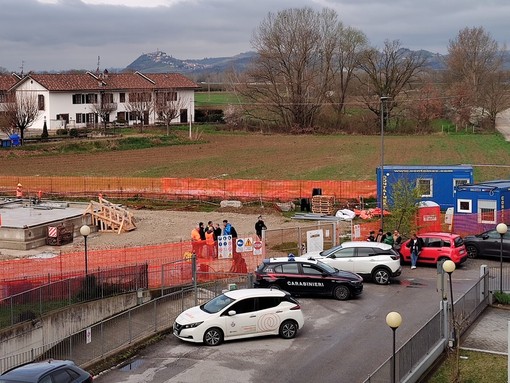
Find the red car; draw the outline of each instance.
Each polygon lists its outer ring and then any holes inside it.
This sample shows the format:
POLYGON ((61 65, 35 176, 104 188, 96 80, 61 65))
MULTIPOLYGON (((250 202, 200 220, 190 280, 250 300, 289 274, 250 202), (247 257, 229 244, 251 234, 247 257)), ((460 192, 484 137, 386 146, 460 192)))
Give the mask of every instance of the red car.
MULTIPOLYGON (((456 234, 440 232, 429 232, 417 235, 424 240, 424 245, 418 259, 418 263, 427 264, 436 264, 441 261, 450 259, 457 265, 465 262, 468 257, 467 251, 462 238, 456 234)), ((406 240, 402 245, 400 251, 403 261, 407 262, 411 262, 410 250, 407 246, 410 240, 406 240)))

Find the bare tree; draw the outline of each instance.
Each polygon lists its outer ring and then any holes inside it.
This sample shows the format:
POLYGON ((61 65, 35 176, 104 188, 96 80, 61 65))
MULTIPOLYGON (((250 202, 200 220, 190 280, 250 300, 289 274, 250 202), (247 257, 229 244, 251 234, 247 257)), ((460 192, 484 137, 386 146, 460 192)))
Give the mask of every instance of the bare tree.
POLYGON ((366 106, 379 117, 381 112, 381 97, 388 97, 389 99, 385 106, 385 114, 390 112, 398 103, 398 96, 410 86, 411 81, 417 77, 424 67, 425 59, 419 53, 410 51, 401 47, 401 43, 397 40, 391 41, 386 40, 382 52, 374 48, 369 49, 363 52, 360 56, 359 67, 362 71, 357 76, 362 86, 366 90, 363 94, 363 100, 366 106))
POLYGON ((128 93, 128 102, 125 104, 128 111, 135 116, 135 117, 140 123, 140 131, 142 134, 143 130, 144 120, 149 116, 152 111, 154 107, 154 103, 152 99, 152 92, 145 90, 140 90, 128 93))
POLYGON ((109 123, 110 114, 116 110, 117 110, 117 105, 113 101, 113 93, 102 93, 100 96, 99 103, 92 104, 91 108, 92 112, 97 114, 101 119, 104 125, 104 130, 106 133, 106 128, 108 121, 109 123))
POLYGON ((345 101, 348 94, 349 87, 354 76, 354 72, 357 67, 360 60, 360 56, 367 48, 367 39, 363 32, 351 27, 343 28, 339 35, 339 39, 334 56, 333 71, 333 87, 328 93, 328 100, 339 113, 345 113, 345 101))
MULTIPOLYGON (((445 73, 445 80, 450 94, 454 95, 458 89, 465 93, 468 87, 471 97, 462 99, 462 105, 455 105, 460 110, 482 110, 482 115, 487 114, 494 127, 496 114, 510 106, 510 100, 506 97, 500 97, 506 88, 503 70, 503 60, 504 48, 500 49, 499 45, 483 27, 461 29, 454 40, 450 40, 448 47, 447 69, 445 73)), ((459 101, 461 97, 454 98, 459 101)))
POLYGON ((38 96, 34 92, 18 91, 15 93, 10 94, 7 98, 7 102, 3 103, 2 111, 6 125, 11 132, 15 129, 19 130, 20 134, 21 144, 23 144, 24 134, 25 130, 32 125, 37 118, 39 113, 40 107, 38 100, 38 96))
POLYGON ((155 106, 154 108, 159 120, 165 123, 167 136, 169 135, 169 127, 172 121, 179 117, 182 109, 185 109, 187 105, 186 100, 178 97, 178 92, 175 90, 166 90, 164 91, 158 91, 156 94, 155 106))
POLYGON ((252 44, 259 56, 255 63, 248 71, 249 79, 243 92, 245 98, 253 103, 264 106, 264 117, 268 119, 273 118, 287 128, 309 129, 313 128, 317 116, 320 111, 331 83, 333 59, 341 27, 336 14, 333 10, 327 9, 317 12, 309 8, 283 10, 275 14, 269 13, 252 38, 252 44))

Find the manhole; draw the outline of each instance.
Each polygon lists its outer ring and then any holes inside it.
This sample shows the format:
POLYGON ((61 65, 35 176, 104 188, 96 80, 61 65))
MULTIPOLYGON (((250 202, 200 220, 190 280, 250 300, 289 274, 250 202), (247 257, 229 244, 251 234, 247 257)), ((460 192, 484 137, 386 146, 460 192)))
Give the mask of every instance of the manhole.
POLYGON ((130 371, 131 371, 139 367, 143 364, 143 361, 139 359, 136 359, 132 361, 125 365, 120 368, 120 371, 125 371, 123 372, 130 371))

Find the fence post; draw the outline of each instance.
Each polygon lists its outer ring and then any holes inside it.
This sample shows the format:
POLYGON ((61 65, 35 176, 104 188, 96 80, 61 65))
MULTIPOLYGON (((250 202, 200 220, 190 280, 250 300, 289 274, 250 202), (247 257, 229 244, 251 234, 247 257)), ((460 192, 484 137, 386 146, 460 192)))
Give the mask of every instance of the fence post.
POLYGON ((297 243, 298 249, 298 255, 301 256, 303 252, 302 239, 301 227, 298 227, 298 239, 297 243))
POLYGON ((440 306, 440 308, 443 320, 443 327, 444 331, 442 335, 443 339, 444 339, 445 349, 449 346, 450 331, 449 326, 450 321, 447 319, 449 319, 448 310, 448 301, 446 300, 442 300, 440 306))
POLYGON ((14 318, 13 301, 13 297, 11 294, 10 300, 10 304, 11 320, 11 326, 14 325, 14 318))
POLYGON ((131 314, 131 310, 129 310, 128 313, 128 321, 129 327, 128 325, 129 333, 129 342, 127 343, 131 344, 132 340, 132 327, 131 314))
POLYGON ((194 296, 195 306, 198 305, 198 300, 197 293, 198 295, 197 280, 197 270, 196 268, 197 264, 196 259, 196 255, 194 252, 192 255, 192 276, 193 284, 194 296))
POLYGON ((484 264, 480 266, 480 278, 483 278, 483 282, 481 287, 480 290, 480 296, 479 298, 481 303, 488 295, 487 286, 486 280, 487 282, 487 278, 486 275, 488 272, 488 266, 484 264))
POLYGON ((163 283, 164 285, 164 266, 166 265, 161 265, 161 283, 160 281, 161 289, 161 297, 163 296, 164 288, 163 283))

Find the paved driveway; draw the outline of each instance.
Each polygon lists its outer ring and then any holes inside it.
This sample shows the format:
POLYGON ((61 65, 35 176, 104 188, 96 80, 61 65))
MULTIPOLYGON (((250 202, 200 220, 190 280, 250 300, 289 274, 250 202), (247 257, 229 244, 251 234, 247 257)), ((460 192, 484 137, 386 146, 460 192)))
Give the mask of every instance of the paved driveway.
MULTIPOLYGON (((437 275, 435 267, 419 267, 415 271, 406 266, 398 282, 387 286, 380 286, 370 283, 365 283, 365 290, 361 297, 347 302, 342 302, 326 298, 299 297, 306 319, 305 327, 294 340, 285 340, 274 337, 228 342, 218 347, 209 347, 185 343, 170 335, 157 344, 144 350, 129 364, 112 370, 96 378, 95 383, 107 383, 124 382, 131 383, 154 382, 159 383, 190 382, 290 382, 294 383, 316 381, 336 383, 344 381, 361 382, 391 355, 392 333, 385 323, 386 313, 399 310, 404 320, 397 332, 397 348, 406 341, 438 311, 441 293, 437 291, 437 275)), ((453 273, 454 294, 459 294, 469 288, 478 277, 480 264, 488 262, 480 260, 470 260, 453 273)))

